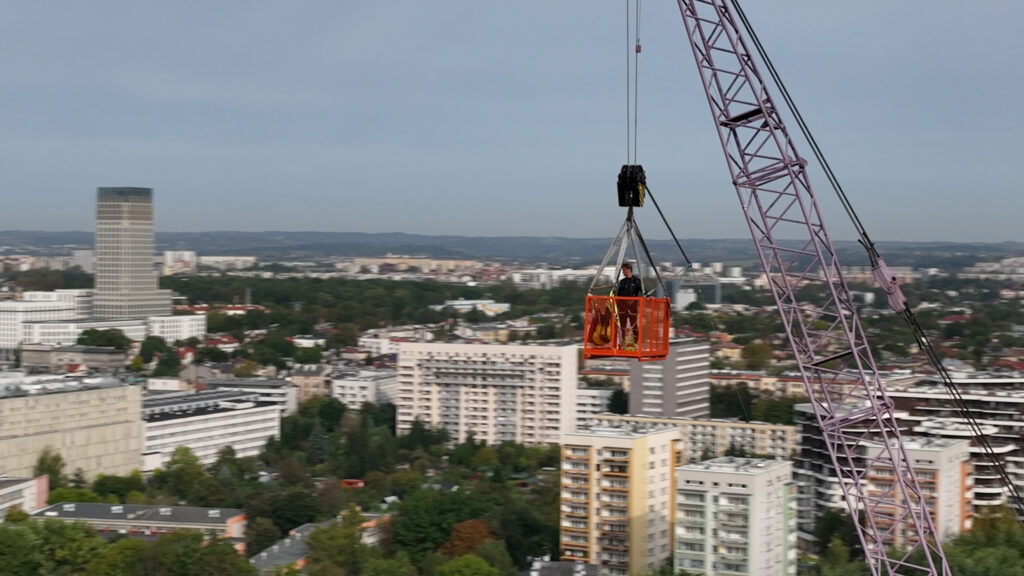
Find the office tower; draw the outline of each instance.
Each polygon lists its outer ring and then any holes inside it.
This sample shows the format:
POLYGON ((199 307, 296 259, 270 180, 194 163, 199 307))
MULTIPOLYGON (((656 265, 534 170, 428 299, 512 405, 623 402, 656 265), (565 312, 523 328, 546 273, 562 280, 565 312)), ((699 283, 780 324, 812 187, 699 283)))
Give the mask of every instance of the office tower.
POLYGON ((672 504, 672 476, 676 461, 676 444, 679 432, 675 427, 596 427, 563 435, 560 507, 560 560, 577 561, 600 566, 599 573, 603 576, 624 576, 649 572, 661 567, 671 556, 673 518, 672 504))
POLYGON ((99 188, 97 198, 95 245, 95 270, 94 317, 100 319, 142 319, 154 316, 166 316, 171 315, 170 292, 158 289, 158 277, 154 262, 153 191, 148 188, 99 188))
POLYGON ((792 464, 788 461, 722 457, 680 467, 675 470, 676 501, 675 520, 675 569, 697 574, 795 575, 797 567, 797 549, 795 503, 796 490, 792 478, 792 464))
POLYGON ((463 344, 399 342, 398 347, 398 387, 396 400, 398 433, 406 433, 417 418, 427 425, 445 427, 455 441, 462 442, 470 435, 491 445, 507 441, 530 444, 558 443, 561 434, 575 427, 576 392, 578 373, 578 346, 463 344))
POLYGON ((710 348, 708 343, 690 338, 670 340, 669 353, 665 360, 658 362, 632 362, 630 372, 630 391, 629 414, 657 417, 673 417, 695 419, 710 417, 709 393, 710 389, 710 348))

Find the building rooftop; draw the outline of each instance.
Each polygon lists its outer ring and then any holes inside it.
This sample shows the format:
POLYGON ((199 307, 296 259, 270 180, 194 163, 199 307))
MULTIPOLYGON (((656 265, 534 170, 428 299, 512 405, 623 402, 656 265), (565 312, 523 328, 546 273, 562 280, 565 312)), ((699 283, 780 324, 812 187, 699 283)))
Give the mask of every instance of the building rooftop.
POLYGON ((86 520, 139 521, 169 523, 223 525, 228 519, 245 514, 244 510, 227 508, 208 508, 177 506, 165 506, 98 503, 82 503, 57 503, 32 513, 33 518, 60 518, 86 520))
POLYGON ((576 436, 586 436, 610 438, 639 438, 669 431, 673 431, 678 433, 678 428, 670 425, 653 425, 645 426, 625 424, 626 425, 600 425, 578 430, 566 434, 576 436))
POLYGON ((231 378, 229 379, 211 379, 206 382, 206 386, 212 388, 252 388, 256 389, 263 388, 270 389, 281 388, 285 388, 291 385, 288 381, 280 379, 250 378, 231 378))
POLYGON ((86 390, 129 386, 125 382, 111 377, 100 376, 96 377, 70 377, 55 375, 29 375, 24 372, 17 371, 15 372, 0 372, 0 398, 14 397, 82 391, 86 390))
POLYGON ((697 471, 720 472, 756 474, 764 471, 789 466, 790 462, 783 460, 772 460, 726 456, 712 459, 697 463, 683 465, 677 470, 686 471, 697 471))
POLYGON ((27 482, 34 481, 34 478, 27 478, 9 477, 4 475, 0 475, 0 491, 11 487, 16 486, 23 484, 27 482))

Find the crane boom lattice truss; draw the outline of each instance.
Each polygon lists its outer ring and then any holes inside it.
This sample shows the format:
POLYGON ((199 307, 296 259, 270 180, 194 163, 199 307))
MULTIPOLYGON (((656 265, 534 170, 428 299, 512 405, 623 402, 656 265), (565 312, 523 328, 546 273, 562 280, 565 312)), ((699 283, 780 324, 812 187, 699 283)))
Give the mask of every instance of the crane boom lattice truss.
POLYGON ((902 442, 892 403, 885 393, 808 178, 805 160, 798 154, 727 0, 677 0, 685 25, 735 187, 769 285, 773 293, 827 449, 873 575, 950 575, 949 569, 926 505, 934 498, 923 495, 902 442), (824 302, 806 303, 797 296, 810 285, 825 291, 824 302), (867 482, 870 470, 892 470, 891 483, 867 482), (902 550, 890 557, 885 548, 897 546, 902 550))

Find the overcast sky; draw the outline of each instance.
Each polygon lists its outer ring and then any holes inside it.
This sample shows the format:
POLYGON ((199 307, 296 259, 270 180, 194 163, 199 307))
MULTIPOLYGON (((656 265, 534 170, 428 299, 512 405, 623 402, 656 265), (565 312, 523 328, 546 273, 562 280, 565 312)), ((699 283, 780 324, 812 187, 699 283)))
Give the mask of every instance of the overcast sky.
MULTIPOLYGON (((592 237, 613 236, 624 215, 615 202, 614 179, 625 158, 625 0, 559 0, 395 2, 378 1, 50 2, 0 0, 0 229, 91 230, 97 186, 154 187, 159 231, 246 230, 302 230, 592 237)), ((875 240, 1024 240, 1024 159, 1022 155, 1024 76, 1024 2, 746 0, 745 9, 875 240)), ((639 159, 676 232, 683 237, 744 237, 746 229, 728 176, 675 1, 646 0, 641 27, 639 159)), ((834 239, 852 239, 850 228, 819 177, 816 187, 834 239)), ((651 209, 644 209, 640 225, 650 239, 667 237, 651 209)))

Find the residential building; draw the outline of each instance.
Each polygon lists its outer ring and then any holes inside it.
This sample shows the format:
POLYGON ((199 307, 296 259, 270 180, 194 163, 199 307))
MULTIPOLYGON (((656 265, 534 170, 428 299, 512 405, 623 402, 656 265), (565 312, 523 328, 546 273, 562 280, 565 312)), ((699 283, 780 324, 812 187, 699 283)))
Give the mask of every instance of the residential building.
POLYGON ((576 388, 578 365, 578 345, 505 345, 402 342, 398 346, 398 390, 396 401, 399 434, 409 430, 414 420, 421 419, 426 425, 446 427, 454 441, 461 442, 471 435, 492 445, 508 441, 528 444, 557 443, 562 433, 575 427, 576 388))
POLYGON ((0 474, 0 523, 11 509, 17 509, 30 514, 36 510, 45 507, 49 494, 49 478, 46 474, 36 477, 21 478, 11 477, 0 474))
POLYGON ((581 385, 577 389, 576 394, 575 425, 574 430, 587 428, 598 423, 597 415, 607 412, 609 400, 616 388, 589 388, 581 385))
POLYGON ((22 373, 0 373, 0 469, 12 476, 30 476, 40 453, 48 447, 60 453, 69 472, 81 468, 88 479, 103 474, 125 475, 139 467, 142 447, 141 396, 139 386, 130 386, 111 378, 80 378, 70 379, 54 376, 29 376, 22 373))
POLYGON ((53 519, 68 522, 85 522, 96 532, 113 537, 120 535, 131 538, 148 538, 185 530, 201 532, 207 537, 228 538, 240 552, 244 550, 247 519, 244 510, 228 508, 205 508, 195 507, 72 502, 56 503, 31 514, 33 520, 41 521, 53 519))
POLYGON ((786 461, 723 457, 678 467, 675 472, 676 507, 675 512, 675 545, 674 568, 694 574, 717 575, 793 575, 797 574, 796 501, 796 488, 792 478, 792 463, 786 461))
MULTIPOLYGON (((903 436, 903 445, 924 497, 933 523, 943 542, 971 528, 973 515, 972 495, 973 485, 973 467, 970 460, 970 442, 964 439, 938 438, 903 436)), ((891 466, 874 460, 867 472, 867 492, 869 496, 891 499, 895 497, 892 484, 894 473, 891 466)), ((885 546, 902 548, 919 541, 911 523, 891 531, 885 546)), ((883 444, 870 443, 865 446, 867 457, 872 460, 885 449, 883 444)), ((887 531, 892 525, 879 515, 875 520, 879 530, 887 531)))
POLYGON ((90 274, 94 272, 94 250, 79 249, 81 250, 72 250, 72 254, 71 258, 72 262, 72 266, 77 266, 84 272, 90 274))
POLYGON ((163 275, 169 275, 183 273, 191 273, 195 272, 198 266, 197 257, 195 251, 163 251, 163 275))
POLYGON ((154 241, 153 192, 151 188, 107 187, 98 189, 96 211, 95 256, 95 284, 93 315, 99 319, 143 319, 155 316, 169 316, 171 312, 170 292, 158 288, 158 275, 154 265, 154 241))
POLYGON ((707 342, 690 338, 670 340, 668 356, 660 362, 646 362, 632 361, 630 371, 630 395, 629 414, 660 417, 675 417, 695 419, 706 418, 710 415, 709 393, 710 387, 710 347, 707 342))
MULTIPOLYGON (((954 380, 964 401, 988 438, 996 458, 1001 462, 1019 490, 1024 492, 1024 389, 1024 378, 965 378, 954 380)), ((927 380, 917 385, 889 386, 886 390, 900 414, 900 422, 919 435, 957 439, 972 439, 973 433, 952 404, 945 386, 938 382, 927 380)), ((972 504, 977 509, 1009 503, 1008 496, 982 447, 974 445, 972 440, 971 456, 975 480, 972 504)))
POLYGON ((259 394, 225 390, 192 393, 168 393, 148 395, 143 399, 142 416, 144 423, 143 472, 166 466, 177 446, 188 446, 204 466, 214 463, 220 450, 227 446, 233 447, 237 457, 257 456, 270 438, 280 435, 280 409, 277 404, 259 400, 259 394))
POLYGON ((61 373, 68 372, 70 367, 85 367, 91 370, 110 371, 123 368, 128 362, 127 351, 109 347, 96 347, 75 345, 69 346, 55 346, 43 344, 21 344, 21 368, 27 371, 37 373, 61 373))
POLYGON ((169 343, 186 340, 193 337, 202 339, 206 336, 207 322, 206 314, 196 314, 190 315, 185 314, 181 315, 161 316, 148 317, 148 336, 157 336, 169 343))
POLYGON ((600 570, 598 566, 586 564, 579 562, 570 562, 533 558, 530 567, 524 576, 599 576, 600 570))
POLYGON ((250 256, 198 256, 198 266, 214 268, 225 271, 230 270, 238 270, 252 267, 258 264, 258 258, 250 256))
POLYGON ((440 311, 449 308, 461 314, 476 310, 481 312, 487 316, 492 317, 509 311, 511 307, 509 303, 499 303, 493 300, 472 300, 460 299, 458 300, 448 300, 440 305, 431 305, 429 308, 436 311, 440 311))
POLYGON ((375 403, 392 402, 397 388, 397 370, 389 369, 363 369, 355 371, 333 373, 330 381, 330 394, 350 408, 356 409, 366 402, 375 403))
POLYGON ((599 425, 625 425, 646 427, 657 426, 672 426, 679 429, 681 462, 693 463, 710 457, 725 456, 727 451, 764 456, 785 460, 791 459, 799 450, 800 432, 797 426, 773 424, 762 422, 748 422, 732 419, 718 419, 698 420, 679 418, 662 418, 604 413, 597 416, 599 425))
POLYGON ((292 415, 298 411, 298 389, 289 382, 282 379, 256 378, 225 378, 223 379, 209 379, 204 384, 205 388, 212 390, 227 390, 247 392, 257 394, 261 402, 269 402, 278 406, 282 417, 292 415))
POLYGON ((624 576, 652 571, 662 566, 672 555, 672 533, 674 522, 672 503, 674 488, 672 478, 676 462, 675 446, 679 431, 671 427, 640 428, 625 426, 621 427, 599 427, 563 434, 560 509, 560 560, 577 561, 600 566, 601 576, 624 576))
MULTIPOLYGON (((250 561, 260 574, 270 575, 277 574, 290 567, 300 570, 306 566, 309 549, 307 543, 309 535, 317 528, 329 526, 339 521, 341 517, 315 524, 311 523, 304 524, 289 531, 286 537, 252 556, 250 561)), ((362 544, 366 546, 379 546, 385 535, 390 519, 389 515, 368 514, 360 527, 362 544)))
POLYGON ((315 396, 328 396, 331 392, 331 380, 329 372, 329 366, 321 364, 297 364, 291 368, 291 383, 297 390, 299 404, 315 396))

